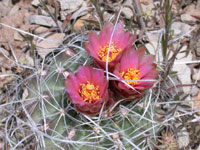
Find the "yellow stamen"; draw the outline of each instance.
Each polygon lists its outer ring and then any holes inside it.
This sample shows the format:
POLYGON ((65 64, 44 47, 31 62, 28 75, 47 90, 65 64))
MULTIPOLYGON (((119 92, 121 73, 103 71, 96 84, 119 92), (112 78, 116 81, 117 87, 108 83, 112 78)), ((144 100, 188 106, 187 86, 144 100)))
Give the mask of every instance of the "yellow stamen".
POLYGON ((87 84, 81 84, 81 87, 79 91, 80 96, 82 97, 84 101, 89 103, 93 103, 98 100, 100 99, 100 93, 99 86, 96 86, 88 81, 87 80, 87 84))
MULTIPOLYGON (((121 49, 120 48, 116 48, 118 47, 112 42, 110 46, 110 50, 108 62, 110 62, 115 59, 117 55, 121 52, 121 49)), ((99 48, 101 49, 97 52, 99 53, 97 53, 101 60, 104 60, 102 61, 106 62, 108 53, 109 46, 109 42, 106 46, 99 48)))
MULTIPOLYGON (((140 78, 140 71, 137 69, 133 68, 129 68, 128 71, 124 72, 122 72, 120 73, 121 77, 125 79, 126 80, 139 80, 140 78)), ((127 83, 133 86, 139 83, 137 82, 139 81, 126 81, 127 83)))

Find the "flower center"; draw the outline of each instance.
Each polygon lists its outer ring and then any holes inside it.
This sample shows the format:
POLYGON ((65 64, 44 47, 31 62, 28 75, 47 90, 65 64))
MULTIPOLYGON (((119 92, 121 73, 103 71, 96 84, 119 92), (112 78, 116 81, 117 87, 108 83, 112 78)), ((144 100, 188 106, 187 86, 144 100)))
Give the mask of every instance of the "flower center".
MULTIPOLYGON (((118 47, 112 42, 110 46, 110 51, 109 55, 108 62, 110 62, 115 59, 117 55, 121 52, 121 49, 120 48, 116 48, 118 47)), ((109 48, 109 43, 105 46, 100 48, 99 52, 98 50, 98 55, 102 61, 103 60, 105 62, 106 62, 109 48)))
POLYGON ((100 99, 100 93, 99 86, 96 86, 88 81, 87 80, 87 84, 81 84, 81 87, 79 91, 80 96, 82 97, 84 101, 89 103, 93 103, 99 99, 100 99))
MULTIPOLYGON (((125 79, 126 80, 139 80, 140 78, 140 71, 137 69, 133 68, 129 68, 128 71, 124 72, 122 72, 120 73, 121 77, 125 79)), ((127 83, 133 86, 139 83, 137 82, 139 81, 126 81, 127 83)))

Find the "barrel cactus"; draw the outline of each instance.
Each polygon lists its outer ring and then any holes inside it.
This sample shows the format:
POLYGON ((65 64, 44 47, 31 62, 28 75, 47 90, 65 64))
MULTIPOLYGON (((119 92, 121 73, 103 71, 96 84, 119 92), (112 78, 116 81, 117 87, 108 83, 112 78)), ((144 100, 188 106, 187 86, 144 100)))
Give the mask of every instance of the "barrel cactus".
MULTIPOLYGON (((66 40, 65 44, 61 45, 58 50, 48 56, 36 72, 27 79, 27 83, 28 95, 27 100, 22 102, 21 106, 26 117, 26 121, 20 123, 27 127, 24 130, 15 135, 21 137, 19 142, 11 138, 9 139, 14 143, 19 143, 12 147, 21 149, 19 148, 43 149, 47 150, 58 149, 85 150, 92 149, 96 150, 111 149, 137 150, 150 148, 154 146, 156 137, 160 126, 159 122, 156 121, 156 116, 154 110, 156 97, 151 89, 144 92, 139 97, 120 97, 119 90, 115 91, 116 87, 112 83, 111 79, 105 82, 110 82, 105 86, 108 88, 109 98, 107 99, 108 103, 101 103, 100 108, 98 106, 98 112, 94 114, 87 113, 77 108, 77 104, 74 104, 73 97, 67 89, 69 85, 67 82, 68 78, 79 71, 81 66, 90 66, 97 70, 97 67, 106 68, 106 62, 94 59, 94 64, 86 51, 81 45, 83 45, 82 41, 88 37, 82 35, 75 37, 72 41, 66 40)), ((113 27, 111 24, 107 24, 104 30, 112 32, 113 27)), ((117 34, 121 35, 125 34, 129 39, 129 34, 118 31, 117 34)), ((145 51, 143 49, 139 57, 143 57, 145 51)), ((90 43, 85 47, 91 51, 90 43)), ((112 64, 108 69, 112 69, 116 66, 112 64)), ((106 76, 106 71, 102 71, 101 74, 106 76)), ((122 31, 122 22, 118 26, 122 31)), ((126 49, 118 40, 118 45, 120 45, 126 49)), ((91 100, 85 99, 89 103, 93 103, 91 100)), ((149 68, 155 70, 155 66, 149 68)), ((134 37, 131 37, 131 41, 133 42, 134 37)), ((76 86, 75 84, 71 84, 71 87, 76 86)), ((91 89, 92 84, 88 83, 91 89)), ((90 40, 93 40, 90 34, 90 40)), ((150 62, 152 65, 152 56, 150 62)), ((130 82, 124 82, 125 85, 130 82)), ((137 55, 135 51, 133 55, 137 55)), ((97 76, 95 80, 99 80, 97 76)), ((103 32, 104 34, 108 34, 104 31, 103 32)), ((115 57, 119 60, 118 56, 115 57)), ((131 45, 129 42, 129 48, 131 45)), ((153 73, 158 74, 155 71, 153 73)))

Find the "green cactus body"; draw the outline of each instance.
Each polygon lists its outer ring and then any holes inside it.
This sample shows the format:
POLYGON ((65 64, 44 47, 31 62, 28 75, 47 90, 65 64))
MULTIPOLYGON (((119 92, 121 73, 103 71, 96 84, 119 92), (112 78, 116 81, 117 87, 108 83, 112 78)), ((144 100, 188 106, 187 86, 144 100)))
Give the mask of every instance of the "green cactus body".
POLYGON ((69 57, 67 58, 61 54, 56 57, 56 63, 51 63, 51 68, 48 69, 45 77, 40 76, 32 81, 29 90, 29 98, 38 99, 26 104, 26 108, 38 130, 36 130, 36 134, 40 135, 41 137, 34 138, 35 141, 39 140, 40 149, 52 150, 53 149, 86 150, 95 149, 93 150, 114 149, 121 149, 128 150, 139 149, 146 146, 148 137, 153 134, 153 120, 151 123, 150 115, 144 114, 144 109, 139 106, 130 107, 121 105, 121 107, 114 109, 111 116, 102 118, 92 117, 85 116, 76 112, 69 100, 65 91, 64 78, 61 72, 64 70, 58 71, 58 65, 72 72, 75 72, 80 64, 74 63, 75 57, 73 59, 69 57))

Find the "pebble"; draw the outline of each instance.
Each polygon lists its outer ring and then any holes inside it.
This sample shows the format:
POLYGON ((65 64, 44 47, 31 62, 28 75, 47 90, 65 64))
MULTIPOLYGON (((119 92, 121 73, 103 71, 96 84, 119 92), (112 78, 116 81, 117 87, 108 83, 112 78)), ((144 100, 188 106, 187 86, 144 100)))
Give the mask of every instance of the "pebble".
POLYGON ((188 133, 186 128, 182 128, 181 131, 180 130, 177 134, 178 138, 178 144, 180 149, 183 148, 185 148, 189 143, 189 133, 188 133))
POLYGON ((124 1, 126 2, 124 3, 122 8, 122 12, 125 16, 128 20, 129 19, 134 15, 133 12, 130 7, 132 7, 133 10, 132 1, 133 0, 126 0, 128 1, 124 1))
POLYGON ((19 41, 23 41, 23 38, 18 32, 14 32, 14 40, 19 41))
POLYGON ((41 26, 38 27, 33 31, 37 34, 39 34, 47 31, 48 29, 48 28, 41 26))
MULTIPOLYGON (((29 17, 29 21, 31 24, 44 25, 42 26, 53 27, 57 27, 56 23, 55 23, 51 17, 44 16, 40 15, 33 15, 29 17)), ((60 26, 62 24, 59 20, 58 23, 60 26)))
POLYGON ((61 8, 60 14, 61 16, 61 20, 65 20, 66 18, 66 16, 75 11, 81 7, 84 1, 82 0, 61 0, 59 1, 60 5, 60 10, 61 8))
POLYGON ((147 5, 153 2, 153 0, 140 0, 141 3, 145 5, 147 5))
POLYGON ((32 0, 31 4, 34 6, 38 7, 39 3, 40 4, 39 0, 32 0))
POLYGON ((193 71, 192 79, 195 81, 199 81, 200 79, 200 70, 198 69, 193 69, 194 73, 193 71))
POLYGON ((181 15, 181 20, 185 22, 196 22, 196 19, 189 14, 186 13, 181 15))

